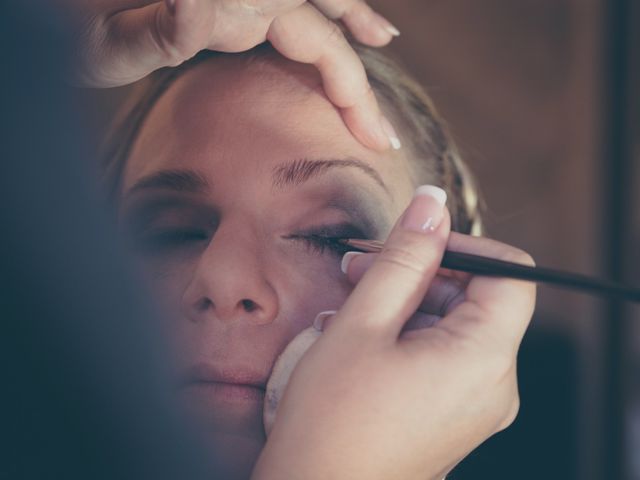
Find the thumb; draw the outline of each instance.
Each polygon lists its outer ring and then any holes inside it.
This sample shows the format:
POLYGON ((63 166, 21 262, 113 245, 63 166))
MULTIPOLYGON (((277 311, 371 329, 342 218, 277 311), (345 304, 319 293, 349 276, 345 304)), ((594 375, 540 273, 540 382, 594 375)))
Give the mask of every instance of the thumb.
POLYGON ((215 17, 215 9, 208 5, 208 2, 188 0, 166 0, 137 8, 123 10, 110 16, 105 21, 105 37, 103 46, 117 61, 117 65, 109 65, 111 74, 107 82, 114 86, 133 82, 162 67, 178 65, 206 47, 215 17))
POLYGON ((420 305, 440 265, 450 232, 450 216, 445 206, 447 194, 441 189, 431 185, 418 187, 409 206, 397 222, 387 240, 384 248, 364 275, 340 310, 332 320, 331 326, 327 331, 328 335, 333 330, 341 333, 348 338, 352 335, 375 337, 386 342, 395 342, 405 323, 413 315, 420 305))

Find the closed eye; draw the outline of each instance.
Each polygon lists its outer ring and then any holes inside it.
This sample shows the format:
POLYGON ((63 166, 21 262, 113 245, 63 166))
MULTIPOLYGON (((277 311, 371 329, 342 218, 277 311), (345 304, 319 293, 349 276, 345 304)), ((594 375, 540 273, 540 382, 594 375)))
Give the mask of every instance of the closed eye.
POLYGON ((209 232, 203 229, 189 228, 165 228, 161 229, 152 229, 151 231, 140 234, 135 240, 135 246, 139 249, 147 253, 161 253, 178 249, 190 247, 202 244, 210 240, 209 232))
POLYGON ((369 238, 360 229, 352 225, 346 224, 341 225, 323 226, 303 232, 290 235, 285 238, 301 242, 312 252, 318 254, 330 253, 338 257, 342 257, 346 253, 352 249, 348 246, 343 244, 341 241, 351 238, 369 238))
POLYGON ((347 237, 326 237, 315 235, 309 235, 307 236, 302 236, 290 237, 304 242, 309 249, 316 253, 321 254, 329 252, 341 257, 351 249, 350 247, 342 243, 341 240, 345 240, 347 237))

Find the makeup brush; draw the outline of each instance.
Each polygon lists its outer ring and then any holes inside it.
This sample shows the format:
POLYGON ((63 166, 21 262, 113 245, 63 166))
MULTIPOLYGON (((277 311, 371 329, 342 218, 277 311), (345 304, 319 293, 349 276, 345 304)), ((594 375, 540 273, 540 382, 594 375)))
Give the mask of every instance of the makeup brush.
MULTIPOLYGON (((446 250, 440 266, 444 268, 471 273, 484 276, 502 277, 549 284, 565 288, 582 291, 595 295, 614 297, 633 302, 640 302, 640 289, 605 280, 589 277, 585 275, 539 267, 534 267, 466 253, 454 252, 446 250)), ((349 247, 353 251, 368 253, 376 253, 382 250, 384 242, 375 240, 345 239, 338 242, 349 247)))

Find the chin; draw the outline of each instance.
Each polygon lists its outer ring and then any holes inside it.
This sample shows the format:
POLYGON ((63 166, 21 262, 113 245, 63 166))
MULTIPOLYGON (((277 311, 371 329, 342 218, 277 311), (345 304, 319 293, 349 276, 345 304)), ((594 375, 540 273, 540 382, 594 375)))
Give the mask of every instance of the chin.
POLYGON ((211 458, 215 467, 215 478, 223 478, 227 480, 248 480, 266 440, 263 423, 263 400, 256 395, 230 395, 208 386, 197 386, 181 389, 180 394, 180 403, 201 442, 211 454, 211 458))
POLYGON ((260 391, 241 392, 237 395, 234 391, 230 396, 226 390, 207 384, 198 384, 182 389, 180 393, 180 400, 190 418, 192 418, 199 431, 250 437, 264 437, 263 416, 264 393, 260 391))
POLYGON ((237 433, 217 431, 208 431, 205 439, 214 459, 216 478, 223 478, 226 480, 249 480, 251 476, 252 471, 266 440, 262 431, 258 432, 251 436, 247 432, 237 433))

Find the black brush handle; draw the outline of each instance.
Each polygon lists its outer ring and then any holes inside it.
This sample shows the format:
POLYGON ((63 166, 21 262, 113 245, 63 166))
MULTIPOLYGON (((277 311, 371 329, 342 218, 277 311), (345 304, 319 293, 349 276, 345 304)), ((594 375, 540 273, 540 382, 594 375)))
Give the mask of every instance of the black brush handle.
POLYGON ((444 268, 472 273, 485 276, 493 276, 547 283, 567 288, 577 289, 597 294, 616 297, 635 302, 640 302, 640 290, 609 281, 592 278, 584 275, 571 273, 540 267, 533 267, 465 253, 445 251, 441 265, 444 268))
MULTIPOLYGON (((485 276, 503 277, 551 284, 557 286, 603 296, 614 297, 634 302, 640 302, 640 289, 605 280, 597 279, 585 275, 538 267, 533 267, 476 255, 446 250, 441 263, 441 267, 485 276)), ((353 250, 368 253, 379 252, 384 246, 383 242, 374 240, 346 239, 339 242, 353 250)))

